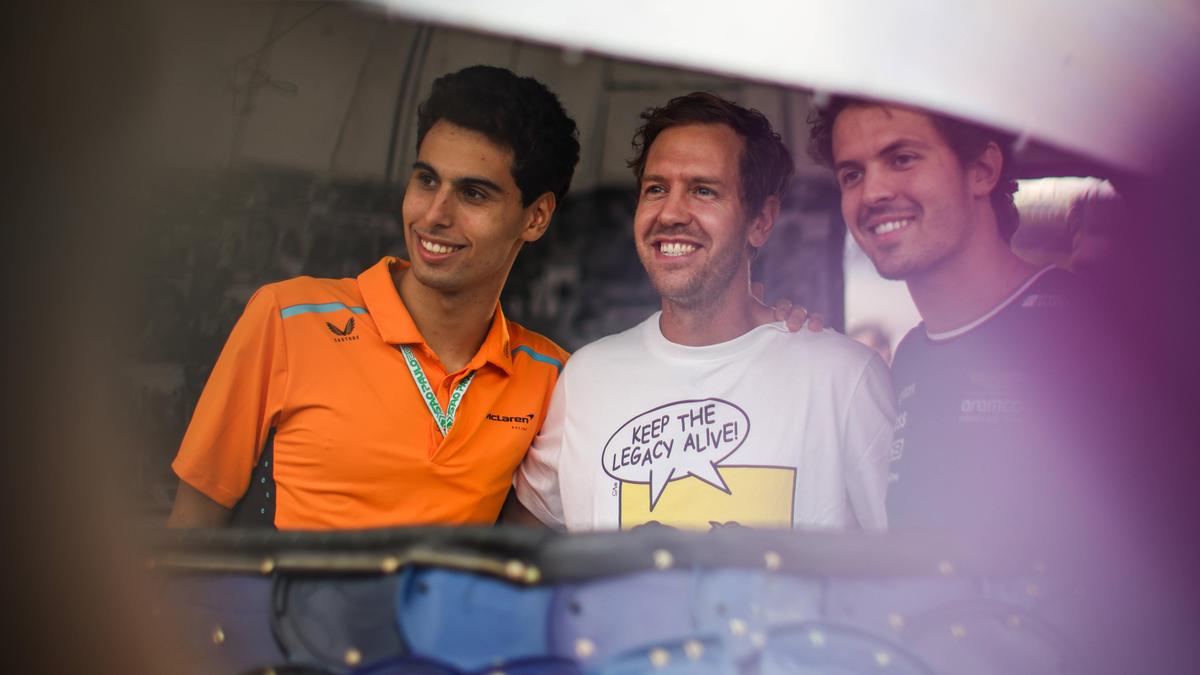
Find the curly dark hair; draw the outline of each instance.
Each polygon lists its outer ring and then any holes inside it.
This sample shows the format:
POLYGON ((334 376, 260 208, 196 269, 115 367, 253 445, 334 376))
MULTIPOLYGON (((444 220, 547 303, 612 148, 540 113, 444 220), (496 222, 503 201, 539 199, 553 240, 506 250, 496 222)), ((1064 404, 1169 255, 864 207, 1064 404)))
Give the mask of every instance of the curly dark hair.
POLYGON ((557 96, 537 79, 519 76, 506 69, 492 66, 476 65, 443 76, 434 81, 430 95, 418 108, 417 151, 425 136, 438 120, 445 120, 455 125, 481 133, 494 142, 510 149, 514 155, 512 171, 515 182, 521 191, 523 205, 527 206, 543 194, 551 191, 560 202, 568 190, 580 153, 577 124, 567 114, 557 96))
MULTIPOLYGON (((942 115, 921 111, 926 114, 963 166, 981 155, 989 142, 995 142, 1000 149, 1003 161, 999 180, 990 197, 1001 238, 1006 242, 1010 241, 1019 224, 1019 215, 1013 199, 1019 185, 1014 177, 1012 158, 1012 136, 999 131, 942 115)), ((885 102, 850 97, 834 96, 827 105, 819 107, 811 114, 808 121, 812 125, 807 153, 819 164, 833 169, 833 127, 838 116, 847 108, 869 106, 888 106, 885 102)))
POLYGON ((743 142, 744 148, 739 161, 739 169, 744 206, 747 214, 756 214, 768 197, 781 195, 786 188, 794 170, 793 160, 789 151, 764 115, 756 110, 743 107, 709 92, 695 92, 669 100, 665 106, 648 109, 640 115, 644 122, 638 129, 632 142, 636 156, 627 162, 638 180, 642 178, 649 148, 660 133, 668 128, 691 124, 724 124, 736 132, 743 142))

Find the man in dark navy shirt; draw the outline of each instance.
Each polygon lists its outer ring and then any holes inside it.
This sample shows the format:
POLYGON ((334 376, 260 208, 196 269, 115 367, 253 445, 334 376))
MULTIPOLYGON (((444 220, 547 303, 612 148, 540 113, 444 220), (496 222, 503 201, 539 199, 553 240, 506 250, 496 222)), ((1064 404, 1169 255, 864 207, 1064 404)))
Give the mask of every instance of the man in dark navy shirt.
POLYGON ((888 502, 889 520, 894 529, 947 529, 959 531, 1053 531, 1103 518, 1113 503, 1104 486, 1103 426, 1091 422, 1105 410, 1107 351, 1075 278, 1060 269, 1039 269, 1015 255, 1008 243, 1018 223, 1007 141, 1000 133, 907 107, 837 97, 816 116, 810 152, 835 172, 848 229, 884 278, 904 280, 923 320, 898 346, 893 365, 898 404, 888 502))

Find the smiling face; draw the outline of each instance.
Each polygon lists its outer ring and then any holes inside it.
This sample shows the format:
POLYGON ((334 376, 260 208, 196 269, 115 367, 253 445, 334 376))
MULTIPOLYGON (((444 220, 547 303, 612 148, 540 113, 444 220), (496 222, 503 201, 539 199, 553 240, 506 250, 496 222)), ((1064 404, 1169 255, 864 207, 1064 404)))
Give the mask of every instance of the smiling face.
POLYGON ((692 124, 667 128, 656 137, 648 151, 640 185, 639 197, 634 223, 634 234, 638 253, 654 287, 665 301, 684 308, 704 306, 748 284, 750 246, 761 246, 769 235, 770 223, 760 216, 749 217, 744 212, 739 166, 743 143, 735 131, 723 124, 692 124))
POLYGON ((405 240, 412 262, 411 273, 421 284, 446 294, 480 291, 498 293, 522 244, 539 238, 544 232, 554 208, 554 196, 548 192, 525 207, 511 171, 513 156, 511 150, 493 142, 481 133, 457 126, 443 120, 436 123, 424 137, 404 195, 402 210, 405 240))
POLYGON ((909 280, 951 264, 962 263, 972 249, 972 238, 979 235, 980 208, 985 205, 991 184, 972 178, 927 115, 903 108, 865 105, 848 107, 839 114, 833 126, 833 159, 836 178, 841 190, 842 211, 849 230, 884 278, 909 280))

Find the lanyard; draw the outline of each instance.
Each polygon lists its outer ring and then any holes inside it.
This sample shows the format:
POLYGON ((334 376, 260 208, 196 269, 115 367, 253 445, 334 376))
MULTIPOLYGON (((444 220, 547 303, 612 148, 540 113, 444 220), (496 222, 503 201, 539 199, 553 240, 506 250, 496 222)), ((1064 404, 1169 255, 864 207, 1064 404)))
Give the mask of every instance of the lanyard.
POLYGON ((410 349, 407 345, 401 345, 400 349, 405 361, 422 397, 435 421, 443 437, 447 436, 453 424, 459 406, 474 376, 474 371, 467 374, 453 390, 449 399, 447 408, 444 413, 419 363, 410 349))

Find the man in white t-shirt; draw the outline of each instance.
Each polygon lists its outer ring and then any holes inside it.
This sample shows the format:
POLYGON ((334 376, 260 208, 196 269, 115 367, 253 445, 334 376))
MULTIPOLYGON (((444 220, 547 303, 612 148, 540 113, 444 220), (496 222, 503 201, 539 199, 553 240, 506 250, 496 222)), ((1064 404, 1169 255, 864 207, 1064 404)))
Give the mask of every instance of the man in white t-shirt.
POLYGON ((567 363, 556 386, 545 424, 514 479, 519 501, 543 523, 572 530, 627 529, 651 522, 693 530, 727 526, 882 529, 887 526, 884 506, 894 407, 887 367, 869 348, 834 332, 789 332, 785 324, 756 325, 749 270, 756 250, 768 241, 793 164, 790 154, 764 116, 708 93, 693 93, 646 112, 634 143, 640 154, 630 163, 640 182, 634 232, 638 254, 662 300, 662 309, 640 325, 582 348, 567 363))

